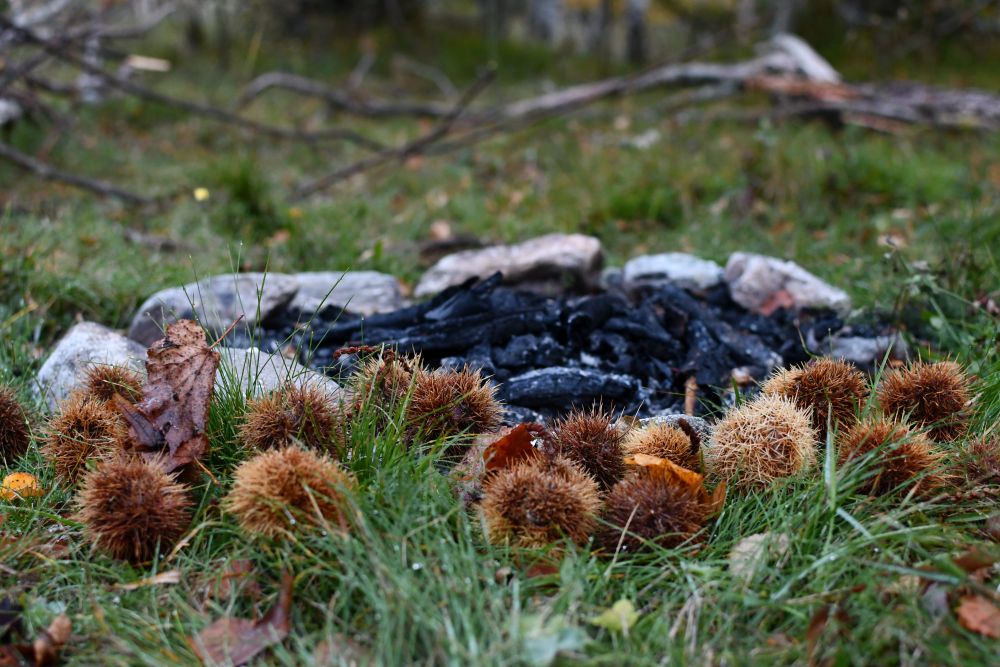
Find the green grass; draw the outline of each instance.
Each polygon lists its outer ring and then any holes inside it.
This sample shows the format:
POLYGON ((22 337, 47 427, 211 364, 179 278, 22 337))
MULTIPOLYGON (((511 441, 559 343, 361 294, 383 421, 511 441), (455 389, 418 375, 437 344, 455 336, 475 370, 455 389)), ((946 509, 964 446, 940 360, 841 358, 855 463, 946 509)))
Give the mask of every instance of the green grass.
MULTIPOLYGON (((216 273, 245 270, 379 269, 413 283, 421 273, 419 246, 435 220, 448 220, 454 231, 505 242, 555 230, 596 234, 615 265, 639 253, 680 250, 722 261, 734 250, 752 250, 793 259, 849 291, 859 306, 896 314, 907 329, 935 347, 915 346, 923 356, 954 355, 981 378, 975 430, 999 435, 1000 377, 996 320, 971 308, 971 301, 997 290, 1000 226, 1000 138, 911 130, 893 137, 817 124, 678 123, 657 113, 657 95, 610 103, 414 166, 391 165, 301 204, 286 198, 297 181, 362 154, 351 146, 315 150, 258 140, 145 103, 113 101, 86 113, 50 156, 59 164, 150 192, 210 190, 205 203, 187 196, 165 213, 139 215, 0 166, 8 208, 0 222, 0 378, 35 408, 33 423, 40 434, 43 416, 30 387, 48 346, 79 317, 125 327, 138 304, 154 290, 216 273), (662 138, 646 151, 627 146, 626 140, 653 128, 662 138), (126 229, 169 242, 166 247, 129 239, 126 229)), ((21 596, 32 632, 66 609, 75 624, 68 664, 189 664, 195 659, 185 639, 225 613, 251 617, 268 609, 283 569, 297 577, 292 635, 264 659, 264 664, 308 664, 318 642, 346 635, 380 664, 520 664, 563 638, 577 661, 589 664, 806 664, 812 620, 828 604, 840 610, 816 638, 813 659, 838 664, 990 664, 997 644, 961 628, 911 576, 919 572, 953 595, 971 585, 950 560, 969 547, 994 548, 982 527, 993 501, 871 500, 851 493, 859 472, 824 478, 822 471, 755 496, 732 496, 700 546, 608 560, 585 547, 569 549, 552 575, 530 577, 531 565, 545 555, 488 546, 476 516, 461 509, 440 463, 440 443, 425 443, 423 454, 401 452, 398 434, 362 416, 353 433, 359 453, 349 464, 358 481, 350 539, 316 535, 254 543, 218 507, 233 468, 247 456, 234 435, 247 398, 227 383, 216 393, 210 425, 213 476, 193 490, 199 511, 188 544, 148 568, 132 568, 91 553, 72 517, 72 490, 58 485, 35 449, 16 467, 38 475, 48 494, 32 502, 0 505, 5 540, 0 542, 0 590, 21 596), (731 576, 726 557, 739 539, 765 530, 789 535, 790 550, 746 583, 731 576), (237 558, 252 561, 265 596, 258 602, 238 586, 222 599, 208 597, 209 586, 237 558), (642 615, 627 636, 595 627, 588 621, 622 597, 632 600, 642 615), (115 587, 169 569, 181 570, 181 583, 125 591, 115 587)), ((588 79, 603 66, 505 46, 493 48, 453 35, 417 56, 436 62, 461 86, 487 55, 500 63, 501 87, 486 96, 538 90, 533 78, 545 68, 560 82, 588 79)), ((358 60, 352 46, 327 49, 291 46, 262 53, 245 77, 279 66, 340 81, 358 60)), ((202 58, 184 57, 161 85, 175 93, 228 101, 240 81, 202 58)), ((315 103, 277 95, 255 102, 253 116, 290 125, 306 122, 322 109, 315 103)), ((934 71, 938 83, 996 81, 995 68, 963 61, 934 71)), ((410 121, 374 123, 342 119, 384 141, 398 142, 421 131, 410 121)), ((47 138, 37 128, 19 127, 11 140, 24 151, 37 150, 47 138)), ((845 71, 861 76, 860 56, 844 53, 845 71)), ((389 73, 383 62, 372 75, 372 86, 383 86, 389 73)), ((150 46, 150 55, 174 55, 165 39, 150 46)))

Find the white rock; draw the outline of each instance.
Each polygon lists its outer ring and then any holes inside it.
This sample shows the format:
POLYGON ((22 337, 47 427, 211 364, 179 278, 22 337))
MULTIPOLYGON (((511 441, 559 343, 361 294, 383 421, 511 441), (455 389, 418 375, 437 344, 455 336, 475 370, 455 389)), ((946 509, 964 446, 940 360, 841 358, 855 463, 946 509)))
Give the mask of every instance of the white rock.
POLYGON ((244 318, 241 324, 251 328, 276 310, 288 304, 298 291, 298 283, 293 276, 277 273, 239 273, 214 276, 182 287, 165 289, 148 298, 140 307, 133 319, 128 334, 131 339, 148 346, 160 338, 165 324, 182 319, 197 319, 210 333, 221 334, 243 314, 244 318))
POLYGON ((474 277, 484 278, 498 271, 503 272, 505 284, 514 284, 543 291, 555 290, 568 284, 590 287, 598 284, 603 260, 603 250, 599 240, 593 237, 577 234, 549 234, 514 245, 499 245, 477 250, 469 250, 446 256, 440 260, 424 274, 415 290, 415 297, 430 296, 474 277))
POLYGON ((323 375, 277 353, 269 354, 257 348, 244 349, 220 347, 220 364, 216 376, 215 394, 237 391, 245 396, 258 396, 273 390, 288 382, 301 386, 308 384, 314 384, 322 387, 333 394, 339 391, 337 383, 323 375))
POLYGON ((774 304, 787 305, 796 311, 806 308, 829 308, 844 315, 851 307, 850 299, 846 292, 830 285, 793 262, 756 254, 737 252, 729 256, 724 275, 734 301, 750 310, 761 312, 770 310, 774 304))
POLYGON ((321 307, 331 306, 344 309, 349 312, 364 316, 396 310, 407 305, 401 291, 399 282, 394 276, 374 271, 333 272, 306 272, 294 274, 294 278, 298 284, 298 290, 291 302, 291 308, 304 313, 313 313, 321 307))
POLYGON ((904 360, 909 357, 908 347, 904 339, 898 334, 871 337, 849 336, 833 337, 831 341, 828 356, 845 359, 861 367, 866 367, 880 364, 888 353, 890 358, 904 360))
POLYGON ((86 371, 97 364, 126 365, 143 372, 146 355, 145 347, 97 323, 83 322, 72 327, 56 345, 38 373, 36 390, 52 410, 73 391, 83 384, 86 371))
POLYGON ((715 262, 684 253, 671 252, 660 254, 639 256, 628 261, 623 268, 623 276, 627 285, 656 284, 669 284, 686 289, 703 290, 713 287, 721 283, 723 279, 723 268, 715 262))

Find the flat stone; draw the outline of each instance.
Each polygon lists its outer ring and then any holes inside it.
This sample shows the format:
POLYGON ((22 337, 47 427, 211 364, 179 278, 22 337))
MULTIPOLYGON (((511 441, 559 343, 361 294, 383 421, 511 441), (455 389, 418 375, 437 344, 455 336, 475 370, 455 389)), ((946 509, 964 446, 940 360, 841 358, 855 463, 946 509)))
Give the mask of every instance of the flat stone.
POLYGON ((842 314, 849 312, 851 307, 850 299, 846 292, 830 285, 793 262, 756 254, 737 252, 730 256, 726 266, 724 276, 734 301, 750 310, 768 315, 780 306, 797 311, 808 308, 828 308, 842 314))
POLYGON ((305 313, 313 313, 322 308, 332 307, 345 310, 350 313, 365 316, 397 310, 407 305, 401 291, 399 282, 394 276, 374 271, 353 271, 343 272, 331 271, 329 272, 306 272, 294 274, 293 278, 298 284, 298 289, 290 304, 292 309, 305 313))
POLYGON ((94 365, 125 365, 144 373, 146 354, 145 347, 108 328, 94 322, 82 322, 72 327, 56 345, 37 374, 36 391, 45 401, 50 409, 54 409, 76 389, 82 386, 86 371, 94 365))
POLYGON ((271 391, 289 382, 297 386, 313 384, 333 393, 340 392, 337 383, 323 375, 277 353, 269 354, 257 348, 244 349, 224 347, 219 347, 220 357, 220 364, 216 374, 215 393, 227 392, 237 388, 244 396, 258 396, 271 391))
POLYGON ((908 346, 903 338, 898 334, 870 337, 853 336, 833 337, 829 342, 830 348, 828 352, 829 357, 842 358, 862 368, 872 368, 880 364, 887 355, 893 359, 906 360, 909 356, 908 346))
POLYGON ((641 419, 640 422, 644 427, 651 424, 662 424, 670 426, 677 426, 679 421, 683 419, 687 422, 702 439, 704 445, 707 440, 711 431, 711 427, 707 421, 700 417, 688 415, 681 413, 669 413, 665 414, 660 414, 647 418, 641 419))
POLYGON ((478 250, 469 250, 449 255, 441 259, 423 275, 414 292, 417 297, 431 296, 449 287, 462 284, 471 278, 485 278, 498 271, 503 273, 504 283, 546 293, 561 292, 567 287, 588 289, 599 284, 603 259, 603 250, 599 240, 593 237, 577 234, 550 234, 513 245, 497 245, 478 250))
POLYGON ((660 254, 639 256, 628 261, 623 268, 623 278, 626 284, 630 286, 670 284, 684 289, 705 290, 720 284, 723 279, 723 268, 715 262, 684 253, 671 252, 660 254))
POLYGON ((128 334, 131 339, 148 346, 160 338, 166 324, 182 319, 197 319, 210 334, 220 335, 243 315, 242 326, 251 328, 277 310, 287 305, 297 293, 300 283, 292 276, 276 273, 241 273, 218 275, 179 287, 162 290, 150 297, 141 305, 133 319, 128 334))

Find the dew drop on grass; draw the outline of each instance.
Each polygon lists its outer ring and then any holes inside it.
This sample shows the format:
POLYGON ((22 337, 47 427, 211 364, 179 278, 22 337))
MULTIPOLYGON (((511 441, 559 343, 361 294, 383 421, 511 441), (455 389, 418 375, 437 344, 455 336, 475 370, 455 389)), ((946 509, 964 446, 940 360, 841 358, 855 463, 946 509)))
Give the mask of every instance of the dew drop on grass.
POLYGON ((416 562, 411 565, 411 569, 414 571, 419 571, 423 569, 423 564, 418 562, 416 562))

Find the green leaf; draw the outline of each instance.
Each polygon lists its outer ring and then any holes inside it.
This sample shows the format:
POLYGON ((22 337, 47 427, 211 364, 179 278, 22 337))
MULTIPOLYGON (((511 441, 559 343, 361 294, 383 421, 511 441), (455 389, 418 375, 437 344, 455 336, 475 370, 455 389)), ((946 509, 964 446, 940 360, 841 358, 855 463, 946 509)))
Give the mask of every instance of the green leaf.
POLYGON ((612 631, 621 632, 627 636, 628 630, 636 623, 640 615, 636 610, 632 602, 627 599, 620 599, 599 615, 589 620, 592 624, 612 631))

